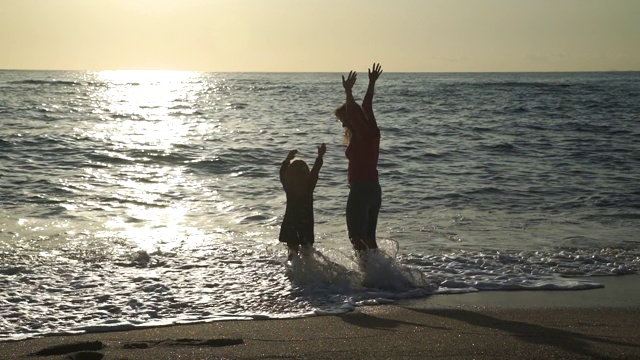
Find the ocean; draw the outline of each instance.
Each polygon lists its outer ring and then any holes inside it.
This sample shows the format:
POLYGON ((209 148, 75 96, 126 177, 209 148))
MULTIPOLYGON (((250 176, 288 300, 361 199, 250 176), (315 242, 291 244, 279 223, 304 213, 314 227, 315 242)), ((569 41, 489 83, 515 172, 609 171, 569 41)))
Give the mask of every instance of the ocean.
MULTIPOLYGON (((346 312, 356 308, 444 294, 481 291, 538 290, 574 291, 601 287, 598 277, 638 273, 640 262, 640 72, 563 73, 384 73, 378 82, 373 106, 382 134, 379 170, 384 199, 377 230, 382 251, 370 273, 363 274, 355 262, 346 233, 345 208, 348 191, 342 129, 332 111, 344 101, 340 73, 216 73, 133 71, 0 71, 0 340, 195 322, 311 316, 346 312), (278 178, 279 165, 291 149, 298 149, 299 158, 313 164, 319 143, 328 145, 315 196, 316 254, 287 262, 285 248, 277 239, 286 198, 278 178), (365 277, 375 285, 362 286, 365 277)), ((366 91, 366 74, 363 70, 353 92, 359 102, 366 91)))

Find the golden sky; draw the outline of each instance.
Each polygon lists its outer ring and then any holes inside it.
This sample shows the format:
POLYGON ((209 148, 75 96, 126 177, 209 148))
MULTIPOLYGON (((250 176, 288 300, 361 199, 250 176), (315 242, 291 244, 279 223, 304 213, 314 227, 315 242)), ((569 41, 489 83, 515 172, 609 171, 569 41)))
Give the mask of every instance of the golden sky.
POLYGON ((386 71, 400 72, 485 71, 583 71, 640 70, 640 0, 0 0, 0 69, 57 69, 80 70, 136 69, 214 71, 343 72, 353 68, 361 71, 375 61, 382 63, 386 71))

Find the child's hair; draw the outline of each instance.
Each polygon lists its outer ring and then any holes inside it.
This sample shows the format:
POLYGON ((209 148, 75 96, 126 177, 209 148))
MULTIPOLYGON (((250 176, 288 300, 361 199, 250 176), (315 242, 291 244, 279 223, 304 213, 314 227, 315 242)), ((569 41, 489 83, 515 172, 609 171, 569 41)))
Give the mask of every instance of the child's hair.
POLYGON ((303 183, 307 178, 310 172, 308 165, 302 160, 297 159, 293 160, 287 168, 285 175, 287 183, 292 186, 303 183))

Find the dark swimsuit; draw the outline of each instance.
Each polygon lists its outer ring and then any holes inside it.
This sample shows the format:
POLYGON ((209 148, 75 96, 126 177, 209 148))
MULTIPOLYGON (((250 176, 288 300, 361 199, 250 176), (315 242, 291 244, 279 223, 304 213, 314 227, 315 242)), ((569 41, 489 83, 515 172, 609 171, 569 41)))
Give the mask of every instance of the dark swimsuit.
POLYGON ((302 195, 295 194, 292 188, 288 186, 284 175, 289 164, 288 161, 283 162, 280 171, 280 179, 287 197, 287 201, 285 213, 281 227, 279 237, 279 242, 284 242, 290 245, 312 245, 314 242, 314 226, 313 203, 313 192, 317 183, 320 168, 323 162, 322 158, 317 158, 312 170, 309 174, 308 184, 302 195))
POLYGON ((314 242, 314 234, 313 203, 312 199, 307 196, 300 198, 294 196, 290 196, 287 192, 287 205, 284 218, 282 223, 279 237, 279 241, 295 245, 312 245, 314 242))

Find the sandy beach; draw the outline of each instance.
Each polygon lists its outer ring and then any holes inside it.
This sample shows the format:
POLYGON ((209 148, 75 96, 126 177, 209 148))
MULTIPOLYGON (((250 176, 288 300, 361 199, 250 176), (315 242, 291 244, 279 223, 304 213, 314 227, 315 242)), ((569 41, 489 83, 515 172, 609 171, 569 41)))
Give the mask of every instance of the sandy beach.
POLYGON ((590 279, 603 283, 605 288, 582 291, 486 292, 457 295, 441 295, 389 305, 362 307, 353 312, 338 316, 320 316, 301 319, 232 321, 151 328, 129 331, 95 333, 72 336, 59 336, 0 343, 0 359, 38 358, 47 359, 225 359, 284 358, 326 359, 394 359, 417 358, 484 359, 508 358, 531 359, 579 359, 588 358, 631 359, 640 358, 640 333, 637 329, 640 319, 640 275, 628 275, 619 277, 590 279))

